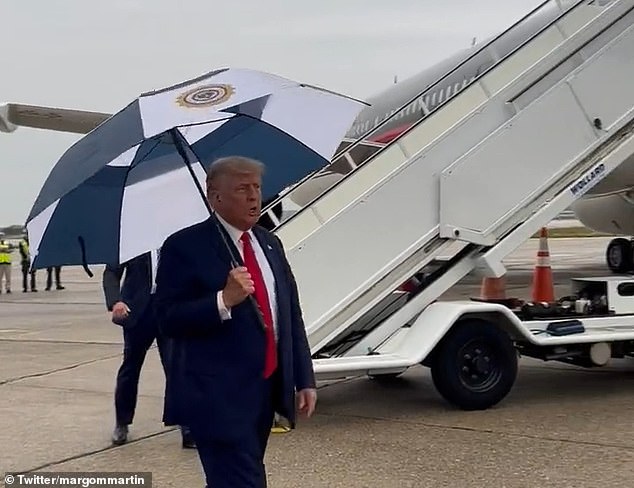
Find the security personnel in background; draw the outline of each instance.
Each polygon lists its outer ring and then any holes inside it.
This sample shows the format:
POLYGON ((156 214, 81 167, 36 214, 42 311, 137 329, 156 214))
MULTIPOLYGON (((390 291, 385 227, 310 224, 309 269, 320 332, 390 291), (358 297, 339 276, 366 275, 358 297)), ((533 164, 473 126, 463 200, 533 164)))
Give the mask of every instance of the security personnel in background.
MULTIPOLYGON (((122 327, 124 345, 123 360, 117 375, 115 391, 115 407, 116 423, 112 436, 112 444, 119 445, 126 443, 128 438, 129 425, 132 424, 136 409, 140 374, 148 350, 156 339, 160 359, 167 379, 168 370, 167 365, 171 355, 171 342, 159 332, 157 319, 154 313, 154 275, 153 266, 157 259, 148 252, 120 265, 109 264, 105 267, 102 280, 107 309, 112 313, 112 322, 122 327)), ((167 425, 176 425, 175 417, 173 399, 166 397, 164 404, 164 419, 167 425)), ((181 425, 182 448, 195 448, 195 443, 188 428, 181 425)))
POLYGON ((4 277, 6 293, 11 294, 11 270, 12 262, 11 253, 13 250, 13 246, 4 239, 4 233, 0 231, 0 294, 2 291, 2 282, 4 277))
POLYGON ((19 250, 21 258, 21 265, 23 280, 23 291, 25 294, 28 290, 27 283, 28 285, 28 276, 30 273, 30 286, 31 292, 37 292, 36 285, 36 281, 35 276, 36 272, 34 269, 29 272, 31 262, 28 235, 24 235, 26 236, 20 241, 19 246, 19 250))

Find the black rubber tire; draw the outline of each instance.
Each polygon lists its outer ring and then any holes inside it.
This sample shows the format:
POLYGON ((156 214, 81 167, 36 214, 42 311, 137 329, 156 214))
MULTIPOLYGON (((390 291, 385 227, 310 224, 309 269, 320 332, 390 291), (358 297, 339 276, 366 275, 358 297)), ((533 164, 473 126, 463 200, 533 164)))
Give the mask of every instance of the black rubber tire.
POLYGON ((631 272, 634 268, 634 252, 632 244, 630 240, 623 238, 616 238, 611 240, 606 250, 606 262, 609 268, 613 273, 620 274, 631 272))
POLYGON ((432 379, 437 390, 448 402, 464 410, 481 410, 486 409, 498 403, 509 393, 516 379, 518 368, 518 356, 512 341, 508 335, 494 324, 481 320, 474 320, 461 321, 446 335, 435 350, 431 366, 432 379))

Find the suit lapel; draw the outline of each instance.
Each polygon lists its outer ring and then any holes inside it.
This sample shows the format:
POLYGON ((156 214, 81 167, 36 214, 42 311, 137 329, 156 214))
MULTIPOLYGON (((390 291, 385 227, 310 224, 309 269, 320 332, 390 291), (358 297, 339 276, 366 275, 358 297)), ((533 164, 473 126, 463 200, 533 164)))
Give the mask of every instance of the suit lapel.
POLYGON ((232 256, 239 266, 244 266, 242 258, 238 249, 228 233, 220 222, 216 221, 214 222, 215 217, 211 216, 208 221, 208 224, 210 231, 214 237, 212 240, 213 244, 217 251, 219 256, 229 263, 232 263, 232 256))

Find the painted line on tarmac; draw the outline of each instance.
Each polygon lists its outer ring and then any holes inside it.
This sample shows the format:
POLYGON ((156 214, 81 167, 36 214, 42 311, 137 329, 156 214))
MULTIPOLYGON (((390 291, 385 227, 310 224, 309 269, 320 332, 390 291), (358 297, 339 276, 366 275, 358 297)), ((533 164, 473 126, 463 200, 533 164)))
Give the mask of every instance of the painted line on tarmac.
POLYGON ((48 371, 29 374, 0 381, 0 386, 16 383, 23 380, 42 377, 65 371, 76 369, 82 366, 96 363, 102 361, 116 358, 121 356, 122 353, 118 353, 118 354, 100 358, 81 362, 77 363, 67 366, 48 371))
MULTIPOLYGON (((122 342, 93 341, 69 340, 43 339, 6 338, 0 337, 0 343, 5 342, 21 343, 40 344, 88 345, 107 346, 122 346, 122 342)), ((7 330, 0 330, 0 334, 7 333, 14 333, 18 332, 23 333, 31 333, 22 329, 13 330, 9 329, 7 330)))
POLYGON ((174 427, 169 429, 139 437, 128 441, 124 444, 119 446, 113 445, 109 445, 105 447, 67 457, 56 461, 52 461, 30 469, 25 471, 17 472, 15 474, 26 474, 39 471, 73 461, 78 460, 108 451, 114 449, 123 448, 128 445, 137 443, 149 439, 167 434, 178 429, 178 427, 174 427))
POLYGON ((394 419, 382 417, 350 414, 343 414, 321 413, 321 412, 314 415, 342 418, 348 417, 363 420, 374 420, 409 425, 413 425, 439 429, 478 433, 491 434, 510 437, 514 438, 536 440, 594 447, 608 448, 612 448, 634 452, 634 446, 625 445, 605 442, 596 442, 553 437, 523 434, 470 427, 442 424, 422 422, 415 422, 399 419, 394 419))

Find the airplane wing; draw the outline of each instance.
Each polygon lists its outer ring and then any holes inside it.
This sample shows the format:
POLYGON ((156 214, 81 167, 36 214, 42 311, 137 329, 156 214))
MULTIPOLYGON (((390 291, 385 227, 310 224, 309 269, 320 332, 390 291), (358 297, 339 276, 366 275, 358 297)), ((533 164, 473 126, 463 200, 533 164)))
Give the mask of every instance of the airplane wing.
POLYGON ((111 114, 97 112, 19 104, 10 103, 0 105, 0 132, 13 132, 20 126, 57 131, 84 134, 91 131, 111 116, 111 114))

